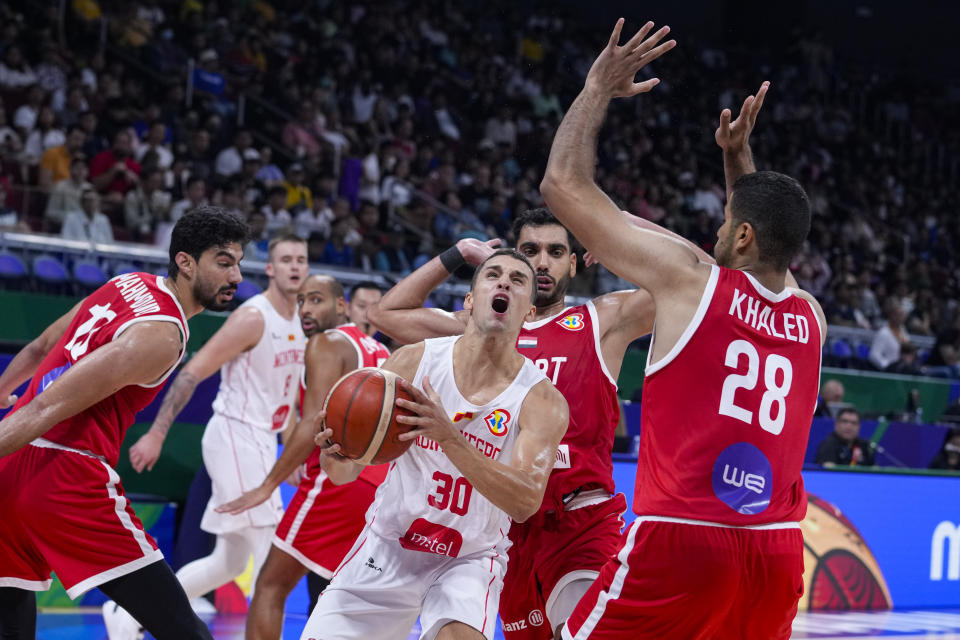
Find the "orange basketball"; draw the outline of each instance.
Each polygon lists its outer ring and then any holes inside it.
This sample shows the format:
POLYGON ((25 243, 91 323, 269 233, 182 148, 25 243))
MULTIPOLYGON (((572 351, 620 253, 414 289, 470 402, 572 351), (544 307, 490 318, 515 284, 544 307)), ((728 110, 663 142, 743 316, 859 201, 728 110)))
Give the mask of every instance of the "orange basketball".
POLYGON ((411 395, 400 386, 401 378, 393 372, 371 367, 365 367, 351 372, 340 379, 329 392, 324 405, 326 412, 326 427, 334 431, 330 441, 341 446, 340 454, 363 464, 382 464, 393 460, 403 454, 413 442, 398 440, 400 434, 410 430, 412 426, 397 423, 396 418, 401 415, 413 415, 409 412, 394 405, 397 398, 412 400, 411 395))

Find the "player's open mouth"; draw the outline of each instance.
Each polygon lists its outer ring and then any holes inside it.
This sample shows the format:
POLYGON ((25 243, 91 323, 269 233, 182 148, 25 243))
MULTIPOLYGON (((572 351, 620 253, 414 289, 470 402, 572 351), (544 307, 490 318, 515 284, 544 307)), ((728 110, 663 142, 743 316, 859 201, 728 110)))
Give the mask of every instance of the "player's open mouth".
POLYGON ((304 331, 309 331, 316 327, 316 322, 311 318, 303 318, 301 321, 301 326, 304 331))
POLYGON ((236 287, 227 287, 220 290, 220 295, 224 297, 228 300, 233 298, 236 291, 236 287))
POLYGON ((553 278, 546 276, 538 276, 536 281, 538 290, 548 290, 553 286, 554 282, 553 278))
POLYGON ((295 283, 299 283, 301 278, 297 275, 292 275, 290 278, 291 282, 295 283))
POLYGON ((500 314, 505 314, 509 306, 509 296, 502 293, 494 295, 492 302, 492 307, 495 313, 500 314))

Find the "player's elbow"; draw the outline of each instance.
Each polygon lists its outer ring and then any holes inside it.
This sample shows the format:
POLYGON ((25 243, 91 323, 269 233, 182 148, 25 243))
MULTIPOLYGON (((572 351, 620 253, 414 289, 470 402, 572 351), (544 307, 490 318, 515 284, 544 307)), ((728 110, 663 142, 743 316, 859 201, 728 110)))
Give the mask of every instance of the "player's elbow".
POLYGON ((544 492, 541 490, 537 491, 531 491, 518 494, 517 499, 510 509, 509 514, 511 518, 514 522, 523 523, 537 513, 542 503, 544 492))
POLYGON ((367 309, 367 318, 368 322, 380 331, 385 331, 385 328, 382 323, 383 323, 386 312, 382 305, 382 299, 375 303, 367 309))

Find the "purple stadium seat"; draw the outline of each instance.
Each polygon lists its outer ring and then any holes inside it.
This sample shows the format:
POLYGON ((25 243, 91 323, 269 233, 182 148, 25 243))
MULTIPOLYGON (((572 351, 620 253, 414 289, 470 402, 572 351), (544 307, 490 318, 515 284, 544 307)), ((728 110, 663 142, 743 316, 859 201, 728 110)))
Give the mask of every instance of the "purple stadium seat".
POLYGON ((9 253, 0 253, 0 278, 7 280, 15 280, 24 278, 27 274, 27 270, 25 265, 21 259, 14 255, 9 253))
POLYGON ((840 358, 850 358, 853 354, 853 350, 848 342, 842 338, 833 343, 832 350, 833 355, 840 358))
POLYGON ((261 289, 254 283, 248 280, 243 280, 238 286, 235 297, 238 301, 243 302, 260 293, 261 289))
POLYGON ((105 272, 95 263, 91 262, 78 262, 74 265, 73 272, 74 280, 79 284, 86 287, 98 287, 106 283, 109 278, 105 272))
POLYGON ((50 284, 61 284, 66 282, 69 277, 66 269, 60 261, 50 256, 39 256, 33 260, 33 272, 35 277, 42 282, 50 284))
POLYGON ((114 276, 140 271, 133 263, 127 262, 119 262, 114 266, 113 271, 114 276))

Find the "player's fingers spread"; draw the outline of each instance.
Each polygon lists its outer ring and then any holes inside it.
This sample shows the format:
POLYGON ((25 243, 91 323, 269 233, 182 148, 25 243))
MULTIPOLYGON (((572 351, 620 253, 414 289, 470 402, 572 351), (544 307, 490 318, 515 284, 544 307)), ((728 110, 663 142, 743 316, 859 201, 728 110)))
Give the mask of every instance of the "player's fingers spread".
POLYGON ((631 49, 633 53, 643 55, 654 49, 660 41, 670 33, 670 26, 664 26, 641 42, 639 42, 631 49))
POLYGON ((640 83, 636 83, 632 86, 632 90, 630 95, 635 95, 647 92, 653 89, 660 82, 658 78, 653 78, 646 81, 640 83))
POLYGON ((657 59, 674 48, 677 44, 676 40, 670 40, 663 43, 644 54, 642 60, 643 64, 647 64, 657 59))
POLYGON ((610 37, 608 44, 609 47, 615 47, 619 42, 621 32, 624 22, 624 18, 619 18, 616 23, 610 37))
POLYGON ((639 29, 636 33, 624 46, 626 48, 631 51, 635 49, 651 31, 654 26, 654 22, 649 21, 639 29))

